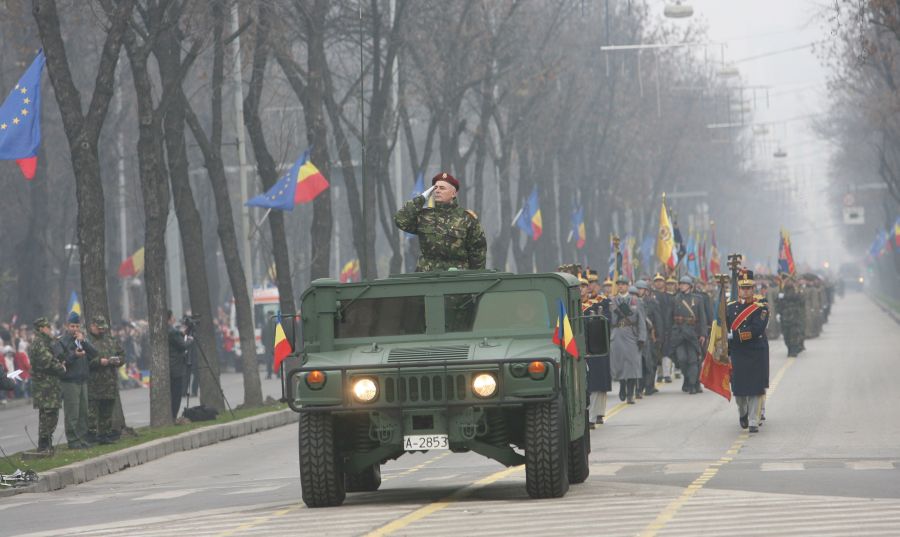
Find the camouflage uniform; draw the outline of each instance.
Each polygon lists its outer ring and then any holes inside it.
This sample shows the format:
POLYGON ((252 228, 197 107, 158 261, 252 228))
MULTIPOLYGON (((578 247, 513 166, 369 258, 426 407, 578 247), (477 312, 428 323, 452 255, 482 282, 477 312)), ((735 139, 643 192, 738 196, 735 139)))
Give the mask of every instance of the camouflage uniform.
POLYGON ((42 327, 49 326, 49 322, 44 318, 39 318, 34 322, 35 332, 35 337, 29 348, 29 356, 31 363, 33 407, 39 410, 39 450, 43 451, 52 449, 52 437, 58 423, 59 410, 62 405, 62 397, 60 379, 65 373, 65 367, 57 358, 56 342, 48 335, 40 331, 42 327))
POLYGON ((777 305, 777 311, 780 316, 781 330, 789 356, 796 356, 802 351, 806 324, 805 300, 802 291, 792 284, 786 284, 778 296, 777 305))
POLYGON ((484 269, 486 262, 486 240, 483 230, 474 213, 461 208, 455 198, 450 203, 436 203, 434 207, 427 207, 424 196, 418 196, 405 204, 394 216, 395 224, 405 232, 418 235, 421 254, 416 267, 416 272, 443 271, 451 268, 466 269, 484 269))
MULTIPOLYGON (((118 369, 124 362, 124 350, 117 339, 106 331, 98 335, 90 333, 90 341, 96 352, 91 355, 89 363, 90 373, 88 385, 88 435, 94 437, 101 443, 112 443, 112 415, 115 402, 118 392, 118 369), (103 357, 108 360, 107 366, 100 363, 103 357)), ((108 330, 108 324, 104 316, 95 316, 92 322, 102 329, 108 330)))

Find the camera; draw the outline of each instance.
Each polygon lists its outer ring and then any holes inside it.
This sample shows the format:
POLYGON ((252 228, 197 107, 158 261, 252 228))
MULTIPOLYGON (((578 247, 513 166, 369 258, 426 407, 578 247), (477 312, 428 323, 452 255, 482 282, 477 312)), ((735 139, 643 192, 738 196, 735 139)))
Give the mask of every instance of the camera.
POLYGON ((198 321, 200 319, 200 315, 184 315, 181 320, 181 323, 184 328, 185 335, 191 335, 195 329, 198 321))

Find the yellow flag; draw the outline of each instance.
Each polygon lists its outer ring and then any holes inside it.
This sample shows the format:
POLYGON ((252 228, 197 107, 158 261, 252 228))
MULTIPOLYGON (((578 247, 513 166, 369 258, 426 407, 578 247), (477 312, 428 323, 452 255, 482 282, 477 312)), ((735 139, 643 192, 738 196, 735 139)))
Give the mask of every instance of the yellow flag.
POLYGON ((674 269, 676 265, 675 247, 672 227, 667 212, 664 200, 660 209, 659 229, 656 246, 656 256, 659 262, 664 265, 670 270, 674 269))

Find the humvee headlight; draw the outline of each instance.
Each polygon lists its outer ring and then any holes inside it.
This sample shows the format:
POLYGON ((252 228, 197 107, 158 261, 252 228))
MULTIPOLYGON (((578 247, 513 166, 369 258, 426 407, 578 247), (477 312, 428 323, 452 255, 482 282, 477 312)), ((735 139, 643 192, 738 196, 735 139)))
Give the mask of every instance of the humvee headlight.
POLYGON ((547 372, 547 368, 546 364, 542 361, 533 361, 528 364, 528 372, 531 377, 536 380, 541 380, 546 376, 547 372))
POLYGON ((311 389, 316 390, 320 389, 325 385, 326 376, 324 372, 319 370, 314 370, 307 373, 307 374, 305 379, 306 383, 311 389))
POLYGON ((360 378, 354 382, 352 388, 354 396, 359 402, 366 403, 374 401, 378 394, 378 387, 375 381, 370 378, 360 378))
POLYGON ((493 396, 496 392, 497 388, 497 381, 493 374, 486 373, 482 373, 475 376, 472 382, 472 389, 476 396, 486 398, 493 396))

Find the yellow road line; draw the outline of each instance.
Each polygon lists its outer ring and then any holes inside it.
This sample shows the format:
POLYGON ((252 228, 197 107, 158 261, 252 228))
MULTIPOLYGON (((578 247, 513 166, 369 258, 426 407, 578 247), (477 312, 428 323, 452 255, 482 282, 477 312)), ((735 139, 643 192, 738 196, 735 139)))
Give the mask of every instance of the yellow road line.
MULTIPOLYGON (((734 460, 730 455, 737 455, 749 438, 749 432, 742 431, 726 452, 726 456, 721 457, 718 461, 712 463, 705 468, 701 475, 694 480, 680 495, 666 506, 648 526, 640 533, 640 537, 655 537, 676 515, 679 510, 716 475, 721 468, 734 460)), ((787 362, 780 368, 770 386, 767 393, 771 395, 784 376, 786 371, 793 363, 796 358, 788 358, 787 362)))
POLYGON ((281 516, 304 507, 303 503, 290 507, 277 510, 268 515, 258 517, 240 526, 217 534, 217 537, 228 537, 237 533, 254 528, 276 517, 281 516))
POLYGON ((524 469, 524 464, 499 471, 458 490, 438 501, 424 506, 369 533, 366 537, 379 537, 391 534, 429 515, 446 508, 452 503, 466 497, 474 491, 511 475, 524 469))

